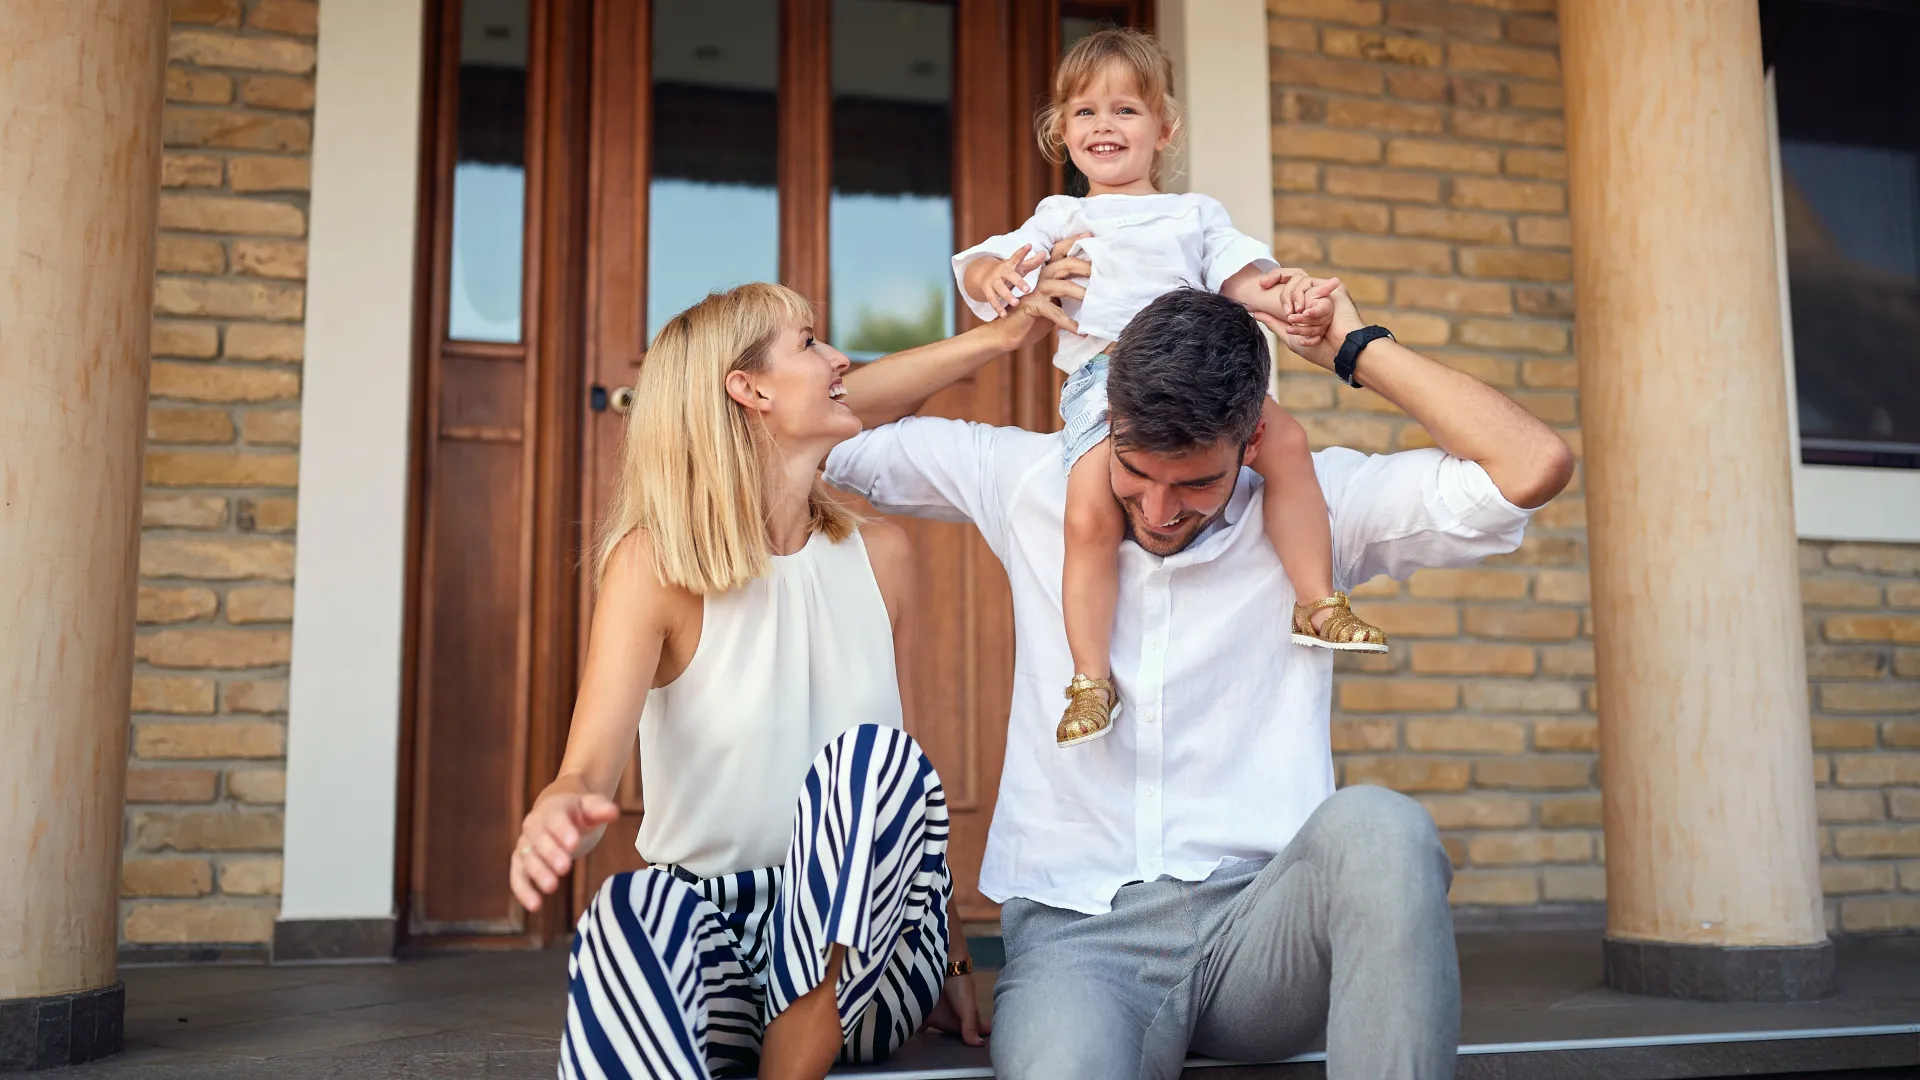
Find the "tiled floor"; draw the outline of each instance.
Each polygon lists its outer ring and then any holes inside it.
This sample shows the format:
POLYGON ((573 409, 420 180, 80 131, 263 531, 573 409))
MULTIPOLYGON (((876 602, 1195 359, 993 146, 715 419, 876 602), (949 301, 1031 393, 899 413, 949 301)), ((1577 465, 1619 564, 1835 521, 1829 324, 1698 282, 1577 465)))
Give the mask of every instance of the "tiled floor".
MULTIPOLYGON (((446 954, 380 966, 129 968, 126 1052, 116 1058, 54 1075, 79 1080, 228 1080, 232 1078, 544 1078, 553 1076, 563 1005, 564 953, 446 954)), ((1842 995, 1806 1006, 1710 1005, 1625 997, 1600 989, 1598 941, 1590 933, 1463 935, 1461 949, 1466 998, 1461 1078, 1556 1077, 1682 1077, 1899 1067, 1873 1077, 1920 1076, 1920 938, 1861 939, 1841 943, 1842 995), (1810 1035, 1836 1028, 1879 1032, 1843 1037, 1810 1035)), ((984 1054, 925 1035, 880 1073, 891 1076, 983 1077, 984 1054)), ((1284 1066, 1239 1067, 1197 1063, 1189 1074, 1209 1080, 1324 1075, 1323 1067, 1310 1058, 1284 1066)))

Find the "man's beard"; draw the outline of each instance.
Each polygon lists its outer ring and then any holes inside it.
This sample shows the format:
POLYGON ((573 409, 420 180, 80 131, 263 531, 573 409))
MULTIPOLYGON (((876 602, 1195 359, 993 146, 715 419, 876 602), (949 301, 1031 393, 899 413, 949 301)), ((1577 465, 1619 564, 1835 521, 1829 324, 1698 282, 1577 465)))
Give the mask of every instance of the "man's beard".
POLYGON ((1211 524, 1225 513, 1230 498, 1212 515, 1190 526, 1190 531, 1169 550, 1159 550, 1153 542, 1144 540, 1135 528, 1134 521, 1136 509, 1123 501, 1121 505, 1126 526, 1124 539, 1132 541, 1151 554, 1164 558, 1186 550, 1211 524))

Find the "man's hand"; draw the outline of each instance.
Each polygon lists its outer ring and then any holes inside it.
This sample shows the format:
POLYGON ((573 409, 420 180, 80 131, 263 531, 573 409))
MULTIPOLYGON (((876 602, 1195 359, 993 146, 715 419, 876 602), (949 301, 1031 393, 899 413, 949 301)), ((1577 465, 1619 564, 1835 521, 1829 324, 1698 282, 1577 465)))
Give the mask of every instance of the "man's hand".
MULTIPOLYGON (((1345 286, 1336 278, 1314 280, 1304 292, 1301 311, 1282 317, 1260 310, 1253 311, 1255 318, 1274 332, 1291 351, 1312 363, 1331 371, 1338 351, 1348 334, 1367 325, 1360 316, 1345 286)), ((1270 271, 1260 282, 1263 289, 1278 286, 1287 270, 1270 271)))
POLYGON ((991 1022, 980 1015, 972 975, 961 975, 947 978, 944 983, 942 995, 928 1019, 928 1026, 943 1033, 956 1034, 968 1045, 977 1047, 985 1044, 984 1036, 991 1034, 991 1022))

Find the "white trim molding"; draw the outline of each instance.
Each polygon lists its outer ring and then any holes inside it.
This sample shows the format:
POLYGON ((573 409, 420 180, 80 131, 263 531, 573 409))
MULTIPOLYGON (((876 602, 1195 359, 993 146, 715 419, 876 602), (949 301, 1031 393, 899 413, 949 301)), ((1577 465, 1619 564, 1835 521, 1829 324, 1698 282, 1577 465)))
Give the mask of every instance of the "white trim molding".
POLYGON ((393 917, 410 444, 414 280, 424 19, 423 0, 328 0, 320 9, 315 117, 290 698, 282 920, 384 919, 393 917))
MULTIPOLYGON (((1274 236, 1274 198, 1267 13, 1264 0, 1157 0, 1156 33, 1175 68, 1175 95, 1182 105, 1186 127, 1184 145, 1174 161, 1173 187, 1218 198, 1239 231, 1271 244, 1274 236)), ((1279 343, 1262 327, 1271 354, 1278 356, 1279 343)), ((1278 393, 1279 365, 1272 372, 1270 393, 1278 393)))
POLYGON ((1798 536, 1805 539, 1920 543, 1920 470, 1910 470, 1809 465, 1801 463, 1794 347, 1785 231, 1784 188, 1779 137, 1775 73, 1770 67, 1766 76, 1769 146, 1773 183, 1773 209, 1782 342, 1787 393, 1795 513, 1798 536))
POLYGON ((1187 131, 1177 182, 1190 191, 1207 194, 1221 201, 1239 232, 1271 242, 1274 225, 1267 16, 1264 0, 1159 0, 1156 15, 1158 35, 1175 64, 1176 96, 1183 106, 1187 131))

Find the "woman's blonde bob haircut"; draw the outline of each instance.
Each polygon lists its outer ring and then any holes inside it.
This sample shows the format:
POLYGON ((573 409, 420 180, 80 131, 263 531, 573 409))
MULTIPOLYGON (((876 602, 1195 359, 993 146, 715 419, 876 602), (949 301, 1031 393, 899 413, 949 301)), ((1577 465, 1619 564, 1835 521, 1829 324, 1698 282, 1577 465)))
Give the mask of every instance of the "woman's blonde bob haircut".
MULTIPOLYGON (((702 595, 726 592, 768 572, 769 565, 767 490, 774 463, 774 444, 762 420, 729 397, 725 384, 729 372, 762 370, 782 329, 811 325, 815 315, 807 299, 777 284, 753 283, 713 294, 669 320, 654 338, 641 368, 628 421, 618 488, 597 544, 595 580, 600 580, 617 545, 636 529, 650 536, 654 568, 662 582, 702 595)), ((836 543, 857 529, 860 520, 817 481, 810 497, 810 532, 823 532, 836 543)))
MULTIPOLYGON (((1062 58, 1055 73, 1050 100, 1039 109, 1034 124, 1042 153, 1056 165, 1068 160, 1064 131, 1068 115, 1067 106, 1072 97, 1085 91, 1110 65, 1116 65, 1149 109, 1173 133, 1168 150, 1176 148, 1183 133, 1183 113, 1172 92, 1174 79, 1171 60, 1153 36, 1128 28, 1099 30, 1077 41, 1062 58)), ((1155 154, 1149 178, 1157 189, 1164 182, 1166 152, 1155 154)))

